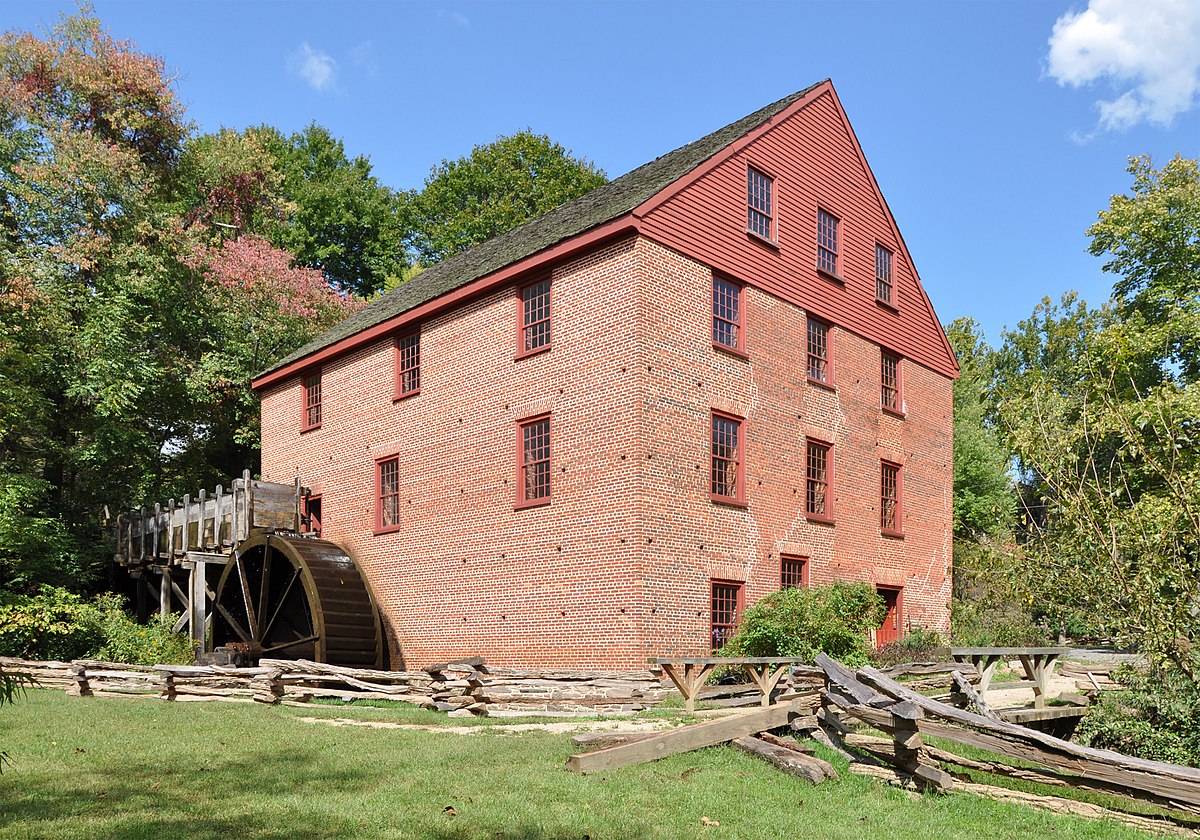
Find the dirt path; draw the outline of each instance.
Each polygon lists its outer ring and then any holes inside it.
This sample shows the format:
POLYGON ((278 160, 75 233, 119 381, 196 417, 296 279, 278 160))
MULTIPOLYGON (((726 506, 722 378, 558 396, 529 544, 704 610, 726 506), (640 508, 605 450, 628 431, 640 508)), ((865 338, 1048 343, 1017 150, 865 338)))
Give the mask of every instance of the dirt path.
POLYGON ((534 731, 553 733, 588 732, 619 732, 626 733, 651 732, 671 728, 675 725, 668 720, 656 721, 608 720, 602 721, 573 721, 546 723, 452 726, 404 724, 387 721, 370 721, 345 718, 322 718, 305 716, 297 719, 303 722, 338 727, 351 726, 381 729, 392 729, 464 735, 497 734, 515 734, 534 731))

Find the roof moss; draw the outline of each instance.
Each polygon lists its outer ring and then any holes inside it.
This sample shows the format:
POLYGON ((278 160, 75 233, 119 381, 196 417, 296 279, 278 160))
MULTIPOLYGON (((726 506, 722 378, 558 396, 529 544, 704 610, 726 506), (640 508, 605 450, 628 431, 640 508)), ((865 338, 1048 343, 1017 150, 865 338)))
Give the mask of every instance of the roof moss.
POLYGON ((438 263, 380 297, 260 373, 261 377, 317 352, 510 265, 627 214, 658 193, 817 87, 820 82, 782 99, 661 157, 507 232, 438 263))

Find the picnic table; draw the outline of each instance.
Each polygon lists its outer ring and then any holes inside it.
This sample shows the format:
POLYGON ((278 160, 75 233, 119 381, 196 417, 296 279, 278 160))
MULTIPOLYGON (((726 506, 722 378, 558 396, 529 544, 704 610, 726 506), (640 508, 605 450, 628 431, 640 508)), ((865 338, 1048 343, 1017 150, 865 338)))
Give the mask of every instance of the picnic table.
POLYGON ((651 664, 659 665, 680 691, 685 701, 685 708, 688 713, 694 712, 696 698, 712 671, 718 667, 740 667, 762 692, 761 705, 770 706, 770 695, 784 674, 791 666, 805 664, 805 659, 793 657, 697 657, 685 658, 663 657, 650 659, 651 664))
POLYGON ((1033 683, 1035 709, 1045 706, 1045 695, 1056 660, 1067 652, 1066 648, 1050 647, 951 647, 950 652, 956 662, 973 664, 980 674, 979 694, 983 694, 989 687, 999 662, 1017 659, 1022 664, 1027 680, 1033 683))

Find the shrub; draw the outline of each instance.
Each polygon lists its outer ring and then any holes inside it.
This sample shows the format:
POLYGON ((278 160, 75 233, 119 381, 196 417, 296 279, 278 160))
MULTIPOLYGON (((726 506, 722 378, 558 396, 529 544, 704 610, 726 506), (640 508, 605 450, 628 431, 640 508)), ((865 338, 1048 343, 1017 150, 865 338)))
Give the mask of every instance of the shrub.
POLYGON ((154 617, 146 624, 140 624, 122 608, 122 600, 118 595, 109 594, 98 597, 95 602, 103 641, 94 654, 96 658, 116 662, 147 665, 158 664, 187 664, 194 661, 195 653, 190 638, 185 634, 171 632, 174 616, 164 620, 154 617))
POLYGON ((849 665, 866 664, 870 648, 869 631, 882 623, 885 613, 883 601, 874 588, 865 583, 834 582, 830 586, 783 590, 769 594, 745 612, 736 633, 718 654, 724 656, 790 656, 812 661, 821 651, 849 665))
POLYGON ((119 596, 110 594, 100 596, 90 603, 64 589, 43 585, 35 596, 8 596, 8 603, 0 605, 0 654, 35 660, 53 659, 66 661, 79 658, 97 658, 132 664, 187 663, 193 661, 195 655, 187 635, 171 633, 170 624, 153 619, 146 625, 139 624, 124 610, 119 596))
POLYGON ((951 605, 951 637, 954 644, 967 647, 1042 646, 1050 643, 1050 633, 1046 628, 1038 624, 1030 613, 1017 605, 983 600, 955 600, 951 605))
POLYGON ((87 655, 101 643, 102 637, 98 612, 95 607, 67 590, 43 584, 34 596, 13 595, 7 596, 7 603, 0 605, 0 654, 35 660, 69 660, 87 655))
POLYGON ((1079 739, 1089 745, 1147 759, 1200 767, 1200 731, 1195 724, 1200 718, 1200 692, 1195 685, 1169 666, 1143 670, 1125 667, 1113 675, 1127 690, 1102 693, 1099 701, 1082 721, 1077 731, 1079 739))
POLYGON ((894 642, 889 643, 870 653, 870 662, 879 668, 887 668, 902 663, 913 662, 948 661, 949 652, 942 637, 936 631, 927 631, 920 627, 914 627, 908 635, 894 642))

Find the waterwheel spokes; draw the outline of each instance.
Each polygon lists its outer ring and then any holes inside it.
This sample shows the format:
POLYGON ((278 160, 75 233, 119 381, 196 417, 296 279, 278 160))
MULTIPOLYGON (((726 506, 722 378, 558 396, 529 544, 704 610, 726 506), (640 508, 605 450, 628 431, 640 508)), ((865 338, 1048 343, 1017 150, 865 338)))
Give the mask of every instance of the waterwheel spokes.
POLYGON ((242 597, 250 630, 250 634, 253 640, 261 639, 257 617, 252 601, 249 581, 240 554, 235 551, 233 558, 238 575, 242 597))
POLYGON ((283 649, 300 645, 318 640, 319 636, 315 635, 311 635, 306 637, 263 648, 261 653, 265 654, 283 649))
POLYGON ((223 616, 243 642, 249 643, 253 641, 250 635, 233 616, 225 606, 218 601, 214 601, 214 605, 219 613, 223 616))
MULTIPOLYGON (((257 612, 256 616, 263 616, 267 614, 272 554, 273 554, 271 542, 269 538, 264 547, 261 580, 257 612)), ((259 642, 265 644, 269 628, 262 630, 259 642)))
POLYGON ((271 616, 263 631, 261 638, 264 642, 270 635, 271 631, 274 627, 297 579, 300 577, 301 571, 298 567, 293 569, 293 574, 277 603, 271 616))

